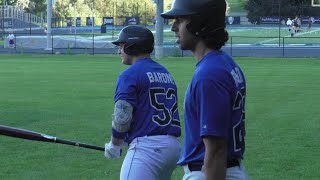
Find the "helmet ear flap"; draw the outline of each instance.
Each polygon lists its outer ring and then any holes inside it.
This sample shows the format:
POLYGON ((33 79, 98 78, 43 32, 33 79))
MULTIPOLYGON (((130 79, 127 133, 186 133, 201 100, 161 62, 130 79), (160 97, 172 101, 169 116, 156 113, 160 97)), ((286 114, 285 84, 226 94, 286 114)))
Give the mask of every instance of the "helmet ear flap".
POLYGON ((202 32, 205 30, 208 25, 207 26, 207 21, 206 17, 194 16, 192 16, 191 19, 190 23, 186 25, 187 30, 194 35, 197 36, 201 37, 202 36, 202 32))
POLYGON ((136 43, 126 43, 124 47, 124 52, 129 55, 137 55, 143 53, 152 53, 154 46, 153 42, 152 44, 148 44, 147 42, 143 43, 142 42, 138 42, 136 43))
POLYGON ((123 50, 126 54, 131 55, 134 53, 131 51, 134 51, 134 48, 132 46, 134 45, 130 44, 132 45, 129 45, 126 43, 123 48, 123 50))
POLYGON ((124 52, 129 55, 133 55, 138 52, 136 52, 137 50, 134 46, 134 44, 130 44, 126 43, 124 47, 124 52))

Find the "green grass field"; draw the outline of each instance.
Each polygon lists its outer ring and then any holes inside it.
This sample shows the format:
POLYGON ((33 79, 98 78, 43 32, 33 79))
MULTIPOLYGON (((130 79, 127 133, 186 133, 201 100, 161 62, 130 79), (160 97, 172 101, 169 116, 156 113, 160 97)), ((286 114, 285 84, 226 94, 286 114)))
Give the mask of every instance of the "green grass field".
MULTIPOLYGON (((127 67, 122 65, 118 56, 89 56, 81 55, 77 56, 15 55, 0 55, 0 124, 27 129, 71 140, 102 146, 109 140, 111 133, 111 115, 113 111, 113 96, 117 75, 127 67)), ((319 97, 320 82, 319 59, 309 59, 235 58, 245 72, 247 82, 246 123, 247 130, 245 159, 244 163, 251 179, 316 179, 320 178, 319 145, 320 116, 318 110, 320 108, 319 97)), ((32 180, 53 179, 103 179, 114 180, 118 179, 120 167, 123 159, 111 160, 105 159, 102 152, 65 145, 31 141, 0 136, 0 179, 28 179, 32 180)), ((182 105, 184 92, 195 68, 196 61, 190 57, 182 58, 166 58, 158 61, 169 69, 177 82, 179 99, 179 107, 181 118, 183 123, 183 110, 182 105)), ((182 178, 183 170, 178 166, 171 179, 178 180, 182 178)))

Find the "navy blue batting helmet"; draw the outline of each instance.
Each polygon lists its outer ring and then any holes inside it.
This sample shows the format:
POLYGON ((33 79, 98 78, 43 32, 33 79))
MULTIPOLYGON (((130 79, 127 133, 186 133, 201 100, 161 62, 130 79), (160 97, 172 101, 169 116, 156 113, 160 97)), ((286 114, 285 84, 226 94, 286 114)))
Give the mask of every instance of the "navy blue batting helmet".
POLYGON ((124 48, 124 52, 129 55, 136 55, 144 53, 150 53, 153 51, 154 47, 154 37, 152 33, 149 29, 142 26, 135 25, 131 25, 123 28, 120 33, 118 39, 112 42, 114 44, 118 46, 122 43, 126 44, 125 45, 124 48))
POLYGON ((202 37, 210 36, 214 31, 224 30, 225 26, 226 6, 226 0, 175 0, 170 10, 161 14, 162 17, 166 19, 173 19, 179 17, 191 17, 191 22, 187 26, 188 31, 197 36, 202 37))

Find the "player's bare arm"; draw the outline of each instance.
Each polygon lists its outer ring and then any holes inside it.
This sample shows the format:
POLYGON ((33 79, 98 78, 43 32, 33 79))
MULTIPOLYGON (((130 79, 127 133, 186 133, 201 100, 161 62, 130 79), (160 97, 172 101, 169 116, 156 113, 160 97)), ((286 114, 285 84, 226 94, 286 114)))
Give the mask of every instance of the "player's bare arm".
POLYGON ((206 180, 213 180, 211 179, 220 180, 224 180, 226 177, 227 148, 227 144, 225 140, 225 139, 213 136, 207 136, 203 138, 203 141, 205 145, 205 151, 204 168, 206 180))

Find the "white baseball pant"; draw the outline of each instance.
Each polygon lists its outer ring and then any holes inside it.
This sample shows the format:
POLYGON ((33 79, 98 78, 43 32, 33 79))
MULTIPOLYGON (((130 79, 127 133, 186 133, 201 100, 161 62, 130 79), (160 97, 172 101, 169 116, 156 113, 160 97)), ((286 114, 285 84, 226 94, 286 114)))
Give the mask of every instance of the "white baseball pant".
POLYGON ((143 179, 148 180, 170 180, 172 173, 176 167, 176 164, 180 156, 181 146, 178 138, 168 135, 159 135, 155 136, 149 136, 139 137, 133 140, 130 144, 125 158, 122 165, 120 176, 120 180, 139 180, 143 179))

